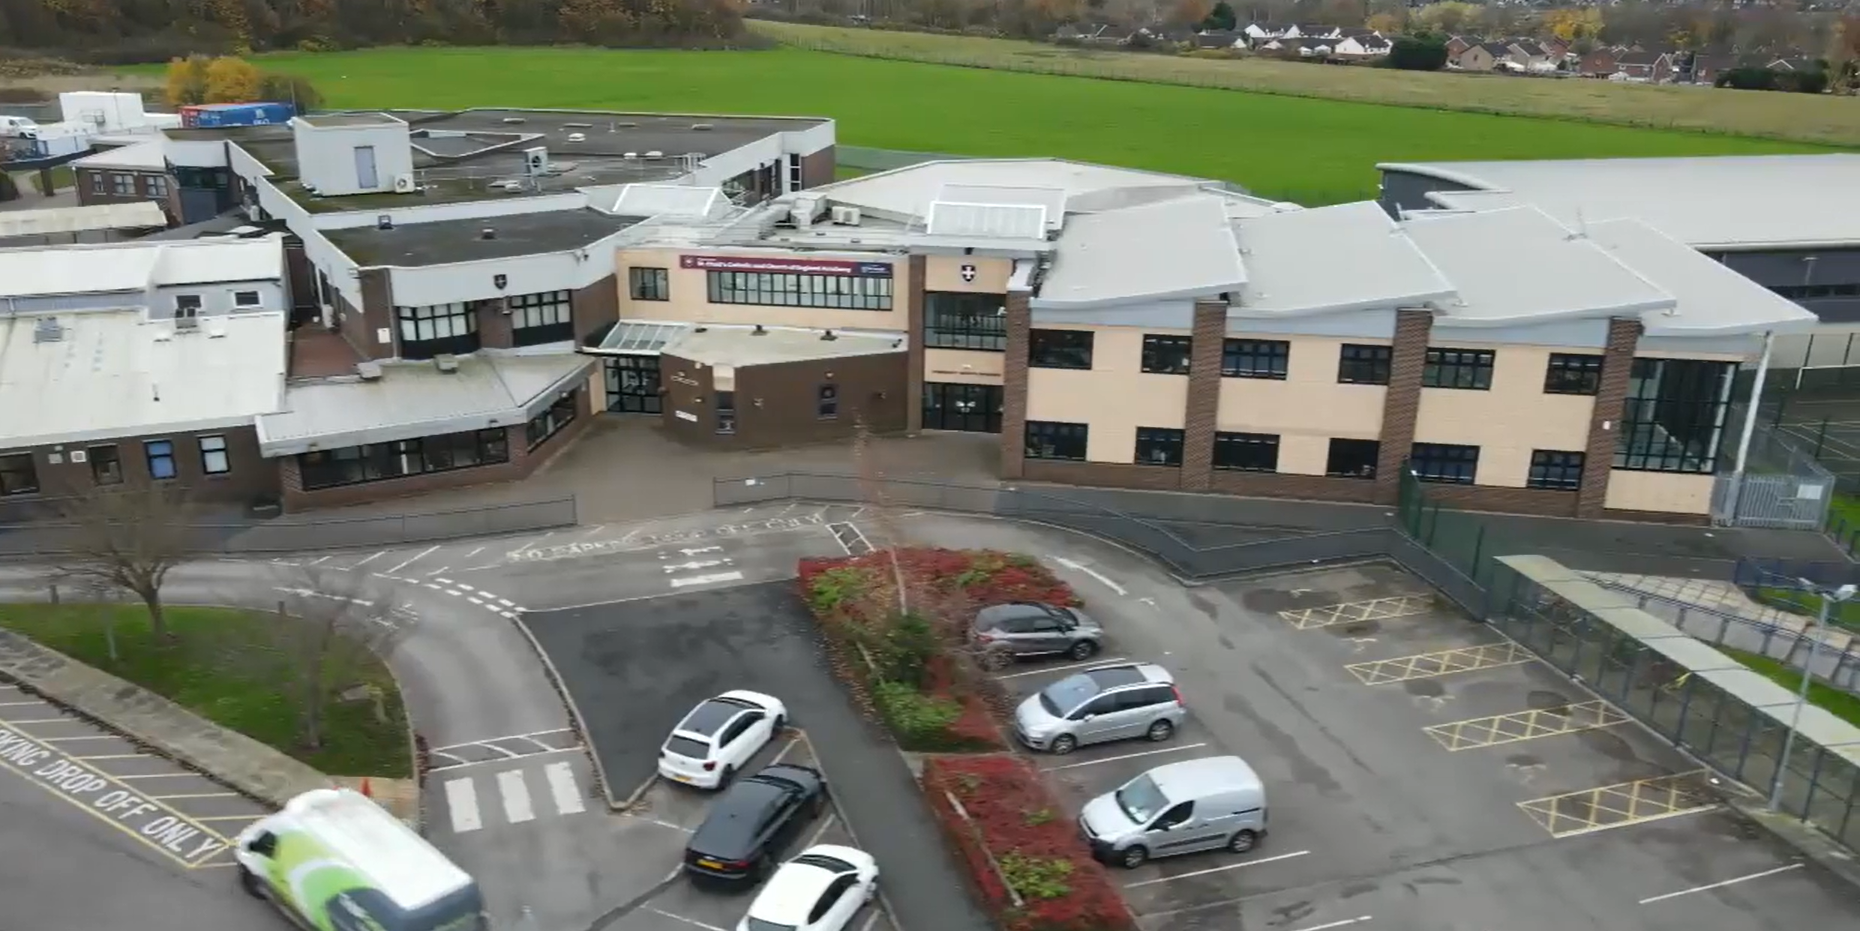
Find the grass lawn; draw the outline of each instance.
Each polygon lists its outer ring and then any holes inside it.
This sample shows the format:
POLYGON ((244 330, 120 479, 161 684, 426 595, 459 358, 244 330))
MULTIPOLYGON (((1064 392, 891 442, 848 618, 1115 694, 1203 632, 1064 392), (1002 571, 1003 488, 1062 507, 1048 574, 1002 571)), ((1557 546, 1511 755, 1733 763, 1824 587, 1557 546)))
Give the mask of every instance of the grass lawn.
MULTIPOLYGON (((756 52, 620 51, 580 48, 422 48, 263 56, 263 68, 307 76, 334 107, 542 107, 830 116, 838 120, 838 140, 846 145, 985 156, 1057 156, 1234 181, 1263 196, 1314 205, 1374 197, 1377 162, 1480 158, 1553 158, 1812 151, 1814 147, 1749 138, 1234 92, 1227 90, 923 64, 788 48, 756 52)), ((1785 95, 1769 94, 1768 106, 1782 106, 1785 95)))
MULTIPOLYGON (((1757 588, 1757 601, 1813 619, 1818 619, 1821 605, 1819 596, 1794 588, 1766 587, 1757 588)), ((1851 632, 1860 632, 1860 604, 1849 601, 1836 604, 1830 614, 1830 626, 1843 628, 1851 632)))
POLYGON ((405 716, 394 681, 385 666, 376 660, 360 672, 362 680, 384 690, 388 722, 379 721, 372 701, 332 702, 325 710, 324 747, 316 751, 302 751, 294 738, 300 702, 284 695, 265 665, 240 662, 238 645, 264 643, 255 626, 272 622, 266 615, 232 609, 170 606, 164 613, 177 642, 160 648, 151 639, 146 610, 138 605, 42 605, 0 604, 0 626, 27 636, 55 650, 155 692, 216 723, 252 737, 331 775, 409 778, 411 768, 405 716), (105 631, 113 623, 120 661, 110 661, 105 631))
MULTIPOLYGON (((1793 693, 1801 686, 1801 673, 1781 662, 1761 655, 1718 646, 1717 649, 1793 693)), ((1856 726, 1860 726, 1860 697, 1831 686, 1816 682, 1809 686, 1809 702, 1856 726)))

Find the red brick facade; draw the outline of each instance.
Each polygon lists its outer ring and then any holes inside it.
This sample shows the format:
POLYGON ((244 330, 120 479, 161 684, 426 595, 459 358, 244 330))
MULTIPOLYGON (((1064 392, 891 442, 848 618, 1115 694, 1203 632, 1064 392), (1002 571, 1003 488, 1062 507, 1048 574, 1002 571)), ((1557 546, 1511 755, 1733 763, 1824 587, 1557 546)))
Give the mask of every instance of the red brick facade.
POLYGON ((1385 397, 1376 475, 1374 482, 1374 500, 1379 503, 1394 504, 1398 495, 1402 468, 1412 449, 1426 355, 1433 317, 1429 310, 1402 310, 1397 313, 1388 386, 1385 397))
POLYGON ((1185 490, 1206 491, 1210 485, 1219 402, 1222 358, 1226 329, 1228 305, 1222 301, 1204 301, 1195 303, 1192 330, 1190 374, 1184 416, 1183 462, 1179 487, 1185 490))
POLYGON ((1005 356, 1003 366, 1003 399, 1000 476, 1004 479, 1022 479, 1027 464, 1025 457, 1025 440, 1029 391, 1029 355, 1031 326, 1030 293, 1025 291, 1009 291, 1005 297, 1006 320, 1005 356))
POLYGON ((1610 321, 1599 386, 1589 428, 1580 489, 1577 493, 1573 516, 1596 519, 1603 516, 1605 498, 1616 447, 1634 356, 1643 327, 1637 319, 1617 318, 1610 321))

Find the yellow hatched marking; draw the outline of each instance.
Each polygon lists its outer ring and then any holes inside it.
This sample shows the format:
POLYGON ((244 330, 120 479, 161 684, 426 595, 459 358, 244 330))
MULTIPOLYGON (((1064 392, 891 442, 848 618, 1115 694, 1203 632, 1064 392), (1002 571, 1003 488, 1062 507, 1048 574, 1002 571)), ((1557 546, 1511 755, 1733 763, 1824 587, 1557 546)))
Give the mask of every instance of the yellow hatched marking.
POLYGON ((1423 729, 1449 752, 1487 747, 1612 726, 1626 722, 1630 719, 1604 701, 1596 700, 1558 707, 1469 719, 1429 726, 1423 729))
POLYGON ((1527 650, 1511 640, 1500 643, 1461 648, 1346 665, 1347 669, 1365 685, 1375 685, 1442 676, 1485 669, 1527 663, 1533 658, 1527 650))
POLYGON ((1433 607, 1433 597, 1423 594, 1411 594, 1278 612, 1280 616, 1300 630, 1316 629, 1342 624, 1388 619, 1423 614, 1433 607))
POLYGON ((1701 769, 1521 802, 1519 806, 1554 837, 1560 838, 1711 810, 1719 807, 1708 789, 1709 777, 1707 770, 1701 769))

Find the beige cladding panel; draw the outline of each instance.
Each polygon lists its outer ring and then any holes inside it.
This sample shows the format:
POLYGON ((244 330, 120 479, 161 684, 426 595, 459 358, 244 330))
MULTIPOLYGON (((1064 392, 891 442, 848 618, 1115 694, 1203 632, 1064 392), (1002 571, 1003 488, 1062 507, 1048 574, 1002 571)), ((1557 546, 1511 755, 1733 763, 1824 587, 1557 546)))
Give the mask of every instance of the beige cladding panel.
POLYGON ((1184 428, 1188 376, 1141 373, 1142 330, 1115 328, 1094 329, 1093 370, 1031 368, 1029 372, 1027 420, 1089 424, 1087 459, 1095 462, 1133 463, 1137 427, 1184 428))
POLYGON ((1277 472, 1285 474, 1314 475, 1326 475, 1329 458, 1329 437, 1312 435, 1281 434, 1277 472))
POLYGON ((970 292, 1001 294, 1006 292, 1014 263, 1010 259, 968 256, 947 256, 934 255, 925 257, 925 291, 970 292), (970 280, 965 280, 964 267, 971 269, 970 280))
MULTIPOLYGON (((727 304, 709 303, 706 270, 680 268, 681 252, 673 250, 621 250, 616 253, 616 280, 620 293, 620 317, 624 320, 647 320, 746 325, 784 326, 808 328, 854 328, 896 330, 907 329, 909 293, 907 262, 891 261, 893 294, 891 311, 727 304), (667 270, 669 301, 642 301, 631 298, 629 269, 635 267, 663 268, 667 270)), ((733 256, 831 261, 835 257, 801 253, 759 252, 752 256, 741 253, 714 253, 733 256)))
POLYGON ((1454 342, 1442 348, 1491 348, 1495 350, 1491 388, 1486 391, 1422 388, 1415 430, 1415 442, 1478 446, 1480 450, 1476 484, 1489 486, 1526 487, 1533 450, 1581 451, 1586 448, 1595 399, 1589 396, 1545 393, 1543 389, 1550 350, 1515 346, 1490 347, 1454 342))
POLYGON ((589 377, 586 385, 590 401, 591 409, 597 412, 606 410, 607 403, 605 386, 606 382, 604 367, 597 365, 589 377))
POLYGON ((1611 470, 1605 500, 1605 507, 1609 509, 1702 515, 1710 513, 1711 497, 1716 476, 1691 474, 1622 470, 1611 470))
MULTIPOLYGON (((1327 462, 1329 438, 1378 439, 1387 389, 1382 386, 1342 384, 1337 381, 1342 339, 1290 339, 1286 380, 1221 378, 1217 430, 1281 435, 1280 471, 1322 475, 1327 462), (1293 437, 1319 438, 1315 469, 1292 469, 1286 463, 1307 461, 1312 454, 1294 451, 1293 437)), ((1387 342, 1364 340, 1371 345, 1387 342)), ((1296 444, 1300 451, 1306 444, 1296 444)))
POLYGON ((996 385, 1002 385, 1006 355, 1001 352, 925 348, 924 353, 924 381, 929 382, 996 385))

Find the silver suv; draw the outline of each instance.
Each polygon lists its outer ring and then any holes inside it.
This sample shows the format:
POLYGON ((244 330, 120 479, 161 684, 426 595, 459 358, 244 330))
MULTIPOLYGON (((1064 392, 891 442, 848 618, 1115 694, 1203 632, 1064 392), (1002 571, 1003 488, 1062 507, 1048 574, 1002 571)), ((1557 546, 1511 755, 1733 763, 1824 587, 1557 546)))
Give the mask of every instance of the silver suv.
POLYGON ((1145 663, 1113 663, 1094 667, 1057 681, 1022 702, 1016 709, 1014 730, 1018 739, 1032 749, 1065 754, 1085 744, 1140 737, 1153 741, 1168 740, 1186 715, 1186 708, 1169 672, 1158 665, 1145 663))
POLYGON ((970 630, 971 642, 981 650, 985 662, 992 667, 1003 666, 1017 657, 1061 655, 1083 662, 1099 652, 1104 630, 1097 622, 1076 609, 1037 602, 1014 602, 984 608, 976 615, 970 630))

